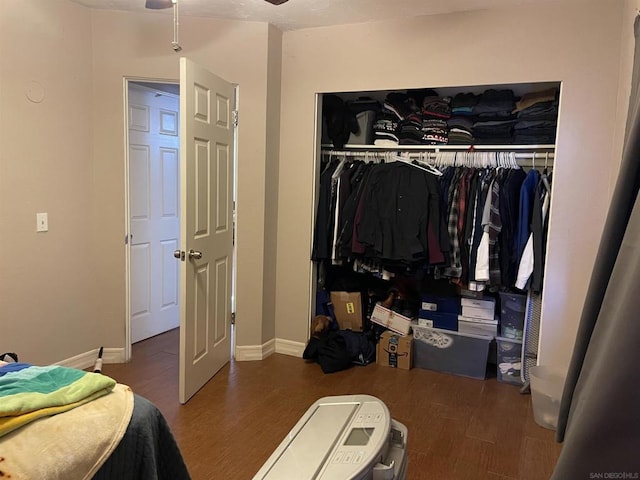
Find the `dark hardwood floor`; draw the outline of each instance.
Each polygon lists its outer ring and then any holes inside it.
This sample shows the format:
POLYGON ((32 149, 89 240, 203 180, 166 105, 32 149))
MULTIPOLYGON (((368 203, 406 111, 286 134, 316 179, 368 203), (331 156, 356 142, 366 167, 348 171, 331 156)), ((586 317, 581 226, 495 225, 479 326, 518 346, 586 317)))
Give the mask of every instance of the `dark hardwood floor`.
POLYGON ((518 387, 499 383, 494 378, 481 381, 421 369, 399 370, 373 365, 352 368, 346 371, 325 375, 317 364, 308 363, 298 358, 277 354, 258 362, 230 362, 185 405, 178 404, 178 329, 133 345, 132 363, 104 365, 103 372, 155 403, 165 416, 173 431, 194 480, 216 479, 235 480, 251 479, 284 437, 312 403, 322 396, 363 393, 376 396, 385 402, 393 417, 408 427, 409 463, 408 480, 445 480, 548 480, 562 448, 554 441, 554 432, 538 426, 533 419, 530 395, 520 395, 518 387))

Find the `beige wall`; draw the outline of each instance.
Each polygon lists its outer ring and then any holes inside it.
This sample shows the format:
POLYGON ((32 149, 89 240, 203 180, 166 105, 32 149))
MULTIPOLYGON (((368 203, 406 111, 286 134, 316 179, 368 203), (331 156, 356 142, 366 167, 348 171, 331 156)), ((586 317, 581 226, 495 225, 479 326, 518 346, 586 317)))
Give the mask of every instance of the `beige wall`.
MULTIPOLYGON (((101 346, 123 348, 125 341, 125 186, 123 80, 124 76, 174 80, 179 78, 178 55, 171 50, 172 16, 157 12, 131 13, 89 10, 64 0, 22 0, 0 3, 2 63, 1 125, 1 245, 12 255, 3 255, 0 282, 0 350, 16 350, 31 362, 48 364, 101 346), (31 104, 23 97, 28 79, 40 79, 48 95, 42 104, 31 104), (35 212, 49 211, 50 233, 35 234, 35 212)), ((236 342, 240 345, 263 344, 263 330, 273 336, 273 316, 263 319, 263 276, 274 279, 274 260, 265 260, 265 189, 266 178, 267 163, 277 166, 278 142, 266 143, 267 118, 277 127, 279 102, 267 106, 268 91, 279 92, 279 31, 266 24, 181 17, 180 41, 183 54, 239 87, 242 117, 238 133, 237 329, 236 342), (269 64, 269 54, 278 58, 269 64)), ((276 218, 275 207, 270 206, 269 217, 276 218)))
POLYGON ((98 296, 94 281, 96 259, 91 246, 92 202, 92 121, 91 22, 87 10, 74 4, 58 0, 0 1, 0 248, 3 253, 0 258, 0 351, 15 351, 26 361, 43 363, 64 359, 98 347, 102 344, 103 325, 96 321, 92 300, 98 296), (47 212, 49 216, 49 232, 36 234, 36 212, 47 212), (40 103, 32 103, 25 94, 31 88, 37 94, 40 87, 45 96, 40 103), (41 87, 29 86, 36 81, 41 87))
MULTIPOLYGON (((101 320, 115 327, 110 330, 109 341, 119 345, 123 343, 125 257, 123 239, 125 226, 123 142, 122 77, 127 76, 178 79, 178 56, 169 48, 172 35, 170 16, 148 12, 140 14, 96 11, 92 15, 93 22, 94 86, 96 97, 94 121, 94 194, 96 209, 93 239, 96 251, 103 252, 100 259, 99 291, 107 293, 102 297, 101 320), (97 201, 107 198, 112 202, 97 201)), ((269 29, 267 24, 184 17, 180 21, 180 43, 184 49, 181 53, 230 82, 239 84, 240 125, 238 132, 237 254, 236 341, 237 345, 258 345, 262 344, 263 280, 265 265, 264 235, 266 157, 268 44, 269 29)))
POLYGON ((278 194, 280 131, 281 76, 282 56, 282 32, 270 25, 268 35, 268 40, 267 99, 267 119, 265 135, 266 137, 267 153, 265 177, 265 192, 264 237, 265 263, 263 285, 262 343, 266 343, 275 337, 275 307, 277 258, 278 194))
POLYGON ((562 97, 544 299, 541 362, 564 365, 568 363, 610 193, 609 177, 619 160, 612 155, 620 68, 620 34, 622 7, 620 2, 583 2, 579 7, 531 7, 511 10, 471 12, 373 24, 320 28, 285 33, 283 44, 283 65, 278 246, 278 278, 276 336, 300 342, 306 342, 308 325, 311 235, 314 214, 312 192, 314 181, 314 97, 317 92, 351 91, 562 80, 562 97))

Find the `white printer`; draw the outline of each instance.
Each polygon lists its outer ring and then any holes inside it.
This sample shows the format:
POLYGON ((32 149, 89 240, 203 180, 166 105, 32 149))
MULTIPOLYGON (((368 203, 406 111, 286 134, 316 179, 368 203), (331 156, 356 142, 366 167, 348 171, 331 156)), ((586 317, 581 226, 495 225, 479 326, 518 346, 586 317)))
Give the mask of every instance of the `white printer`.
POLYGON ((405 480, 407 467, 407 444, 408 430, 404 425, 392 419, 385 404, 375 397, 367 395, 347 395, 321 398, 310 407, 285 438, 252 480, 405 480))

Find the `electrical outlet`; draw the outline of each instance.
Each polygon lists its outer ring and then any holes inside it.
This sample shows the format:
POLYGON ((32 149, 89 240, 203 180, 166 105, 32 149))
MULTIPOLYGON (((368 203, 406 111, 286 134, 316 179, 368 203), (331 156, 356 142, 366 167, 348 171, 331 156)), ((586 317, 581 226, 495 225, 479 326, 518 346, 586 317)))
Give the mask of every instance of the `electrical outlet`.
POLYGON ((44 232, 48 231, 48 214, 46 213, 37 213, 36 216, 37 227, 36 231, 39 232, 44 232))

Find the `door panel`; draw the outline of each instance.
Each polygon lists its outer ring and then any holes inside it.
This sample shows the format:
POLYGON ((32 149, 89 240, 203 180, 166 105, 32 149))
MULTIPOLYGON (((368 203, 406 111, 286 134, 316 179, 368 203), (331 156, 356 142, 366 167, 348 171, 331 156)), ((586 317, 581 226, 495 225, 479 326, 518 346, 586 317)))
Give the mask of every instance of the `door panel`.
POLYGON ((131 247, 130 256, 130 262, 131 270, 138 272, 132 277, 131 288, 131 313, 132 319, 141 317, 150 313, 149 277, 150 265, 150 245, 147 243, 140 243, 131 247))
MULTIPOLYGON (((230 309, 228 304, 230 299, 230 294, 226 288, 221 288, 216 291, 216 311, 215 320, 214 345, 218 345, 220 343, 225 341, 227 337, 227 326, 226 317, 227 313, 230 309)), ((216 281, 217 285, 227 285, 226 280, 229 274, 229 263, 228 265, 229 256, 216 260, 216 281)))
POLYGON ((217 187, 216 210, 216 233, 222 233, 226 231, 230 228, 229 221, 231 217, 230 205, 231 193, 228 189, 231 184, 230 172, 232 167, 230 163, 229 147, 225 145, 216 144, 216 161, 218 183, 217 187))
POLYGON ((131 335, 132 342, 136 342, 179 326, 179 267, 173 257, 173 251, 179 247, 180 222, 179 187, 179 102, 176 96, 167 95, 130 83, 128 100, 129 108, 129 198, 131 245, 130 250, 130 301, 131 335))
POLYGON ((161 186, 162 190, 161 195, 162 200, 161 207, 161 213, 163 218, 177 218, 178 214, 178 201, 179 155, 177 149, 172 149, 160 148, 161 162, 161 173, 162 181, 161 186))
POLYGON ((192 359, 194 363, 199 362, 208 352, 208 310, 209 306, 208 301, 208 291, 210 290, 209 275, 209 265, 204 265, 196 269, 195 313, 195 336, 194 341, 195 343, 193 351, 192 359))
POLYGON ((229 361, 231 345, 231 287, 232 223, 231 200, 233 180, 233 128, 232 116, 233 86, 185 58, 181 58, 181 205, 182 211, 181 244, 187 256, 181 264, 181 295, 180 402, 184 403, 229 361), (200 252, 201 256, 189 256, 190 251, 200 252))
POLYGON ((195 198, 195 205, 194 203, 196 221, 194 234, 196 238, 201 238, 209 235, 210 202, 209 194, 211 190, 210 185, 211 178, 210 171, 210 164, 209 143, 196 139, 195 142, 195 151, 196 155, 195 162, 195 183, 196 191, 194 192, 195 198))
POLYGON ((129 165, 130 183, 136 187, 130 190, 130 213, 132 221, 140 221, 149 220, 150 201, 149 192, 149 172, 150 164, 149 155, 150 157, 149 147, 144 145, 131 145, 129 149, 129 165))
POLYGON ((161 305, 162 309, 171 308, 178 304, 179 296, 179 272, 173 255, 175 250, 179 249, 179 244, 177 240, 169 240, 161 242, 162 255, 162 294, 161 305))

